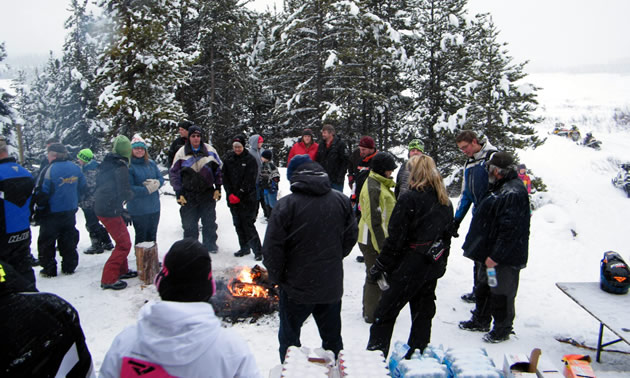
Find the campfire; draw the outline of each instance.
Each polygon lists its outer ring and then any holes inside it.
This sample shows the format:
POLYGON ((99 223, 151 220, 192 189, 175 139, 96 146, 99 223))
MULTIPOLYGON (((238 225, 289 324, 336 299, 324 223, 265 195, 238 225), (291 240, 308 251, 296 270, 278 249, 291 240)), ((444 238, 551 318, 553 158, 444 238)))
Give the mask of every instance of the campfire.
POLYGON ((237 267, 232 277, 228 280, 227 284, 222 280, 216 280, 217 290, 211 301, 214 309, 217 316, 221 317, 225 320, 233 322, 242 321, 249 317, 253 323, 262 315, 273 313, 278 307, 278 299, 277 288, 269 280, 267 271, 256 264, 253 268, 245 267, 237 267))

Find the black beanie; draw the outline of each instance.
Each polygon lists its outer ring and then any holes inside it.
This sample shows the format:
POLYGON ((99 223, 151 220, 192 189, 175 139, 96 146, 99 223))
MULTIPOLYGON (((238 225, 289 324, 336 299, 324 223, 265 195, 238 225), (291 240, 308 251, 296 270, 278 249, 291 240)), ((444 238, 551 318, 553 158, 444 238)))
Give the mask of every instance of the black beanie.
POLYGON ((211 258, 207 250, 197 239, 191 238, 187 238, 182 240, 175 242, 167 253, 162 264, 162 269, 155 278, 155 284, 162 299, 167 301, 184 302, 199 302, 206 301, 214 294, 214 282, 212 276, 211 258))
POLYGON ((271 150, 265 150, 261 153, 261 157, 262 157, 268 160, 272 160, 272 157, 273 155, 271 150))
POLYGON ((371 166, 371 170, 380 175, 385 177, 385 171, 391 171, 395 170, 397 166, 395 162, 394 156, 388 152, 378 152, 370 161, 371 166))
POLYGON ((513 157, 509 154, 505 152, 498 152, 493 155, 488 163, 489 165, 493 165, 497 167, 502 169, 506 169, 513 165, 514 161, 513 157))
POLYGON ((186 130, 188 130, 190 126, 194 125, 193 124, 192 122, 185 120, 183 120, 178 123, 178 128, 182 128, 186 130))

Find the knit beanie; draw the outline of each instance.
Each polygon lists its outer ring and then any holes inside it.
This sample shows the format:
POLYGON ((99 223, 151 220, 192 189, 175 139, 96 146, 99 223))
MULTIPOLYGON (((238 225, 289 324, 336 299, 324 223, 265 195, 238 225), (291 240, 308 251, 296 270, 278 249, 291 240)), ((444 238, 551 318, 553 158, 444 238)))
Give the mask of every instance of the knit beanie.
POLYGON ((397 166, 395 162, 394 156, 388 152, 378 152, 371 160, 371 169, 376 173, 384 177, 386 171, 391 171, 395 170, 397 166))
POLYGON ((131 147, 134 148, 144 148, 146 151, 147 147, 145 141, 139 134, 135 134, 132 139, 131 142, 131 147))
POLYGON ((245 140, 245 136, 241 134, 239 134, 235 136, 232 141, 233 141, 234 144, 236 142, 240 144, 244 147, 246 143, 245 140))
POLYGON ((258 141, 258 143, 263 143, 264 141, 263 137, 261 136, 259 136, 258 141))
POLYGON ((183 120, 178 123, 178 128, 182 128, 186 130, 189 130, 189 127, 193 125, 193 123, 189 121, 185 120, 183 120))
POLYGON ((161 298, 166 301, 185 302, 200 302, 207 301, 214 293, 214 283, 212 275, 212 268, 211 259, 208 251, 197 239, 191 238, 185 238, 174 243, 165 256, 163 262, 161 271, 156 275, 155 284, 161 298))
POLYGON ((262 157, 268 160, 272 160, 273 155, 271 150, 265 150, 261 153, 261 157, 262 157))
POLYGON ((310 162, 312 161, 309 155, 307 154, 303 154, 301 155, 297 155, 292 158, 287 168, 287 179, 290 180, 295 170, 301 165, 305 163, 310 162))
POLYGON ((508 168, 514 164, 514 161, 513 157, 509 154, 505 152, 496 152, 492 157, 488 163, 490 165, 494 165, 494 166, 499 168, 504 169, 508 168))
POLYGON ((413 139, 408 145, 408 150, 410 151, 414 149, 416 149, 424 153, 424 145, 422 141, 418 139, 413 139))
POLYGON ((312 137, 314 136, 314 135, 311 129, 309 128, 307 128, 303 130, 302 136, 308 135, 312 137))
POLYGON ((113 146, 113 152, 121 156, 127 158, 125 159, 130 160, 132 149, 130 140, 124 135, 119 135, 114 139, 113 146))
POLYGON ((80 160, 85 163, 89 163, 93 158, 93 152, 89 149, 83 149, 78 152, 77 157, 80 160))
POLYGON ((374 149, 375 147, 375 143, 373 138, 368 136, 364 136, 360 139, 359 146, 360 147, 362 147, 370 149, 374 149))

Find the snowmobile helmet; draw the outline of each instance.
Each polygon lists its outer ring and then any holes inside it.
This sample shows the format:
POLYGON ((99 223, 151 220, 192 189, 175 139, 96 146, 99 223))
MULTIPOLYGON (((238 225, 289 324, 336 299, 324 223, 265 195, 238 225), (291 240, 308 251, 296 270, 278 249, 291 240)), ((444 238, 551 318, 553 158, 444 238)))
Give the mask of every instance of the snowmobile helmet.
POLYGON ((397 166, 394 157, 391 153, 387 152, 378 152, 371 160, 371 169, 376 173, 384 177, 386 171, 391 171, 395 170, 397 166))
POLYGON ((572 125, 571 128, 571 130, 578 130, 578 127, 576 125, 572 125))
POLYGON ((630 269, 628 266, 619 254, 613 251, 605 252, 600 265, 600 288, 607 292, 615 294, 626 294, 630 286, 630 269))
POLYGON ((83 149, 78 152, 77 157, 80 160, 85 163, 89 163, 93 158, 93 152, 88 148, 84 149, 83 149))

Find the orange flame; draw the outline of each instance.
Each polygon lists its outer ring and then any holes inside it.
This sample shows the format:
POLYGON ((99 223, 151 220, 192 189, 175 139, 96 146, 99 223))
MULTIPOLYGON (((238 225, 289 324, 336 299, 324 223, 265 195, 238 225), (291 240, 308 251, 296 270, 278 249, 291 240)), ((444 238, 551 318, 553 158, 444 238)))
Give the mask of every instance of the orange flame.
POLYGON ((261 273, 255 273, 248 267, 243 267, 237 274, 235 278, 231 279, 228 285, 228 289, 233 296, 240 297, 252 297, 269 298, 269 290, 253 282, 261 273))

